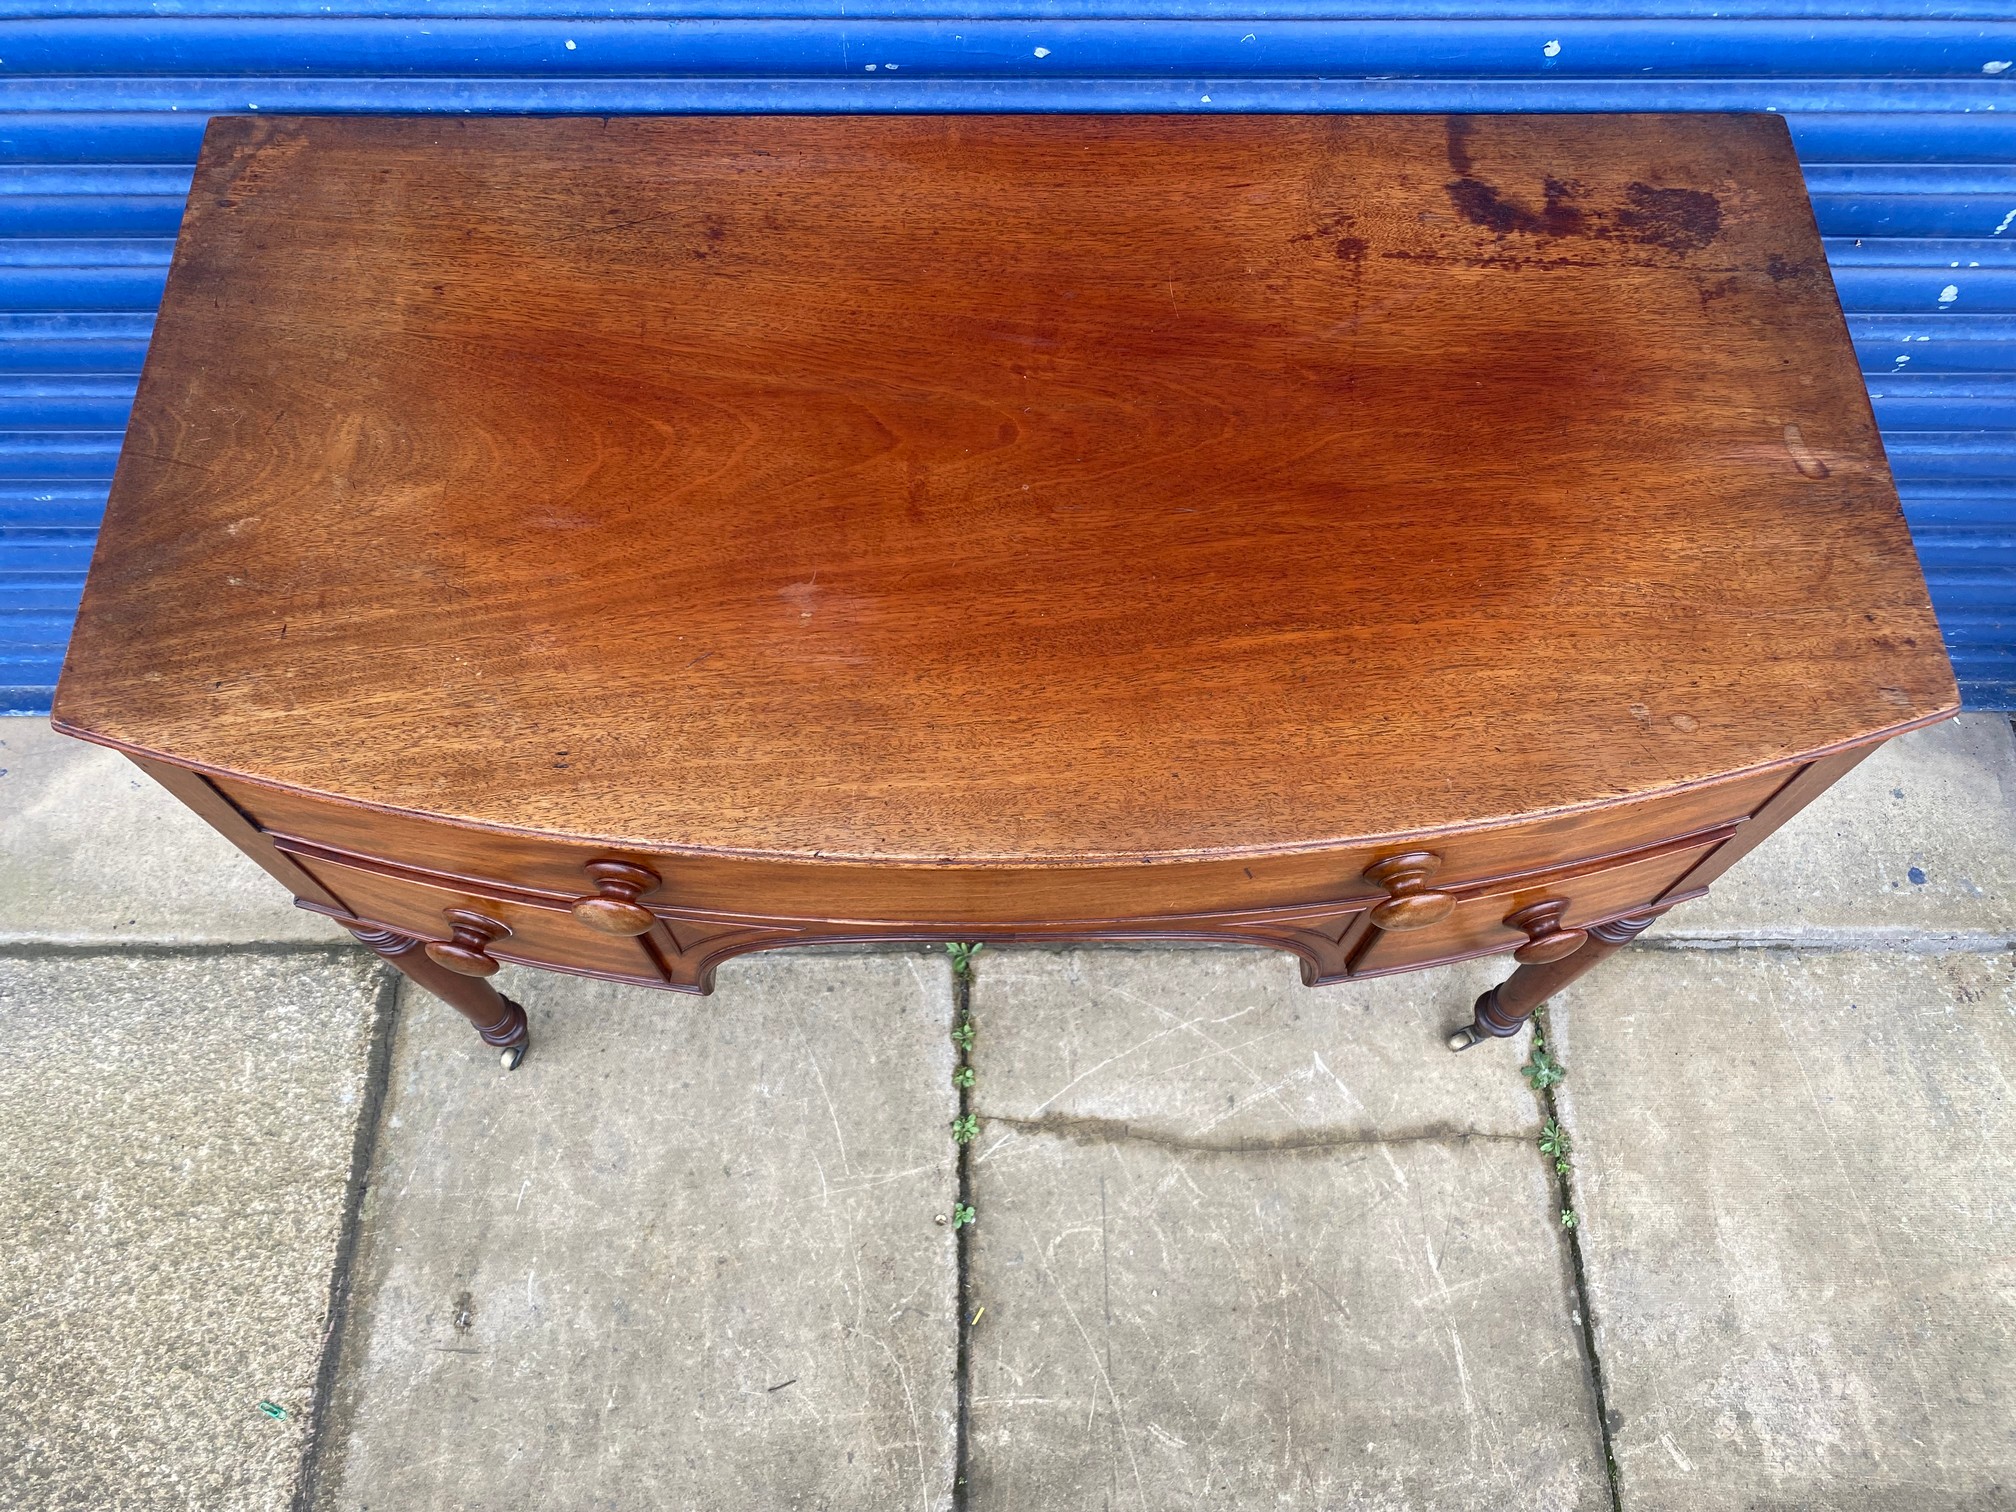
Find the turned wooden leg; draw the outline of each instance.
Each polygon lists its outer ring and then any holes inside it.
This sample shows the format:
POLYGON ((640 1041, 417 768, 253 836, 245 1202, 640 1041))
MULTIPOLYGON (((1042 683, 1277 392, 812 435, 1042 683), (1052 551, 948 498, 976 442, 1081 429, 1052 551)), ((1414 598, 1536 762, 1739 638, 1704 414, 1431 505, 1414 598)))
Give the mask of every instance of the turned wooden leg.
POLYGON ((345 924, 353 935, 418 985, 449 1004, 474 1026, 485 1043, 500 1050, 505 1070, 517 1069, 529 1046, 529 1026, 523 1007, 501 994, 482 977, 451 970, 431 958, 419 939, 361 924, 345 924))
POLYGON ((1473 1022, 1453 1032, 1446 1043, 1452 1051, 1461 1051, 1486 1039, 1513 1037, 1524 1027, 1537 1007, 1642 933, 1666 910, 1653 907, 1586 930, 1587 940, 1571 953, 1551 961, 1521 965, 1505 982, 1479 996, 1473 1009, 1473 1022))

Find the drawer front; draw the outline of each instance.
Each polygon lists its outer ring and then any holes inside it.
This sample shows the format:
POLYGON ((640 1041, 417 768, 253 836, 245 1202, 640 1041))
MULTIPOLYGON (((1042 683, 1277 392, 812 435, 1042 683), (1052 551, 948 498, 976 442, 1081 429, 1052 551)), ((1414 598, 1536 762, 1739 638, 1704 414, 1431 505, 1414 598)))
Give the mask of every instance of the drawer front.
POLYGON ((597 892, 586 868, 595 861, 622 861, 648 868, 662 881, 638 901, 657 910, 709 910, 754 917, 847 920, 920 926, 1121 921, 1212 911, 1306 905, 1386 897, 1364 871, 1396 853, 1430 851, 1437 858, 1427 888, 1446 889, 1562 865, 1574 859, 1619 854, 1748 817, 1793 775, 1786 768, 1618 807, 1372 847, 1224 860, 1034 866, 937 866, 795 862, 656 854, 649 849, 477 830, 435 819, 387 813, 223 778, 216 785, 257 824, 274 835, 338 851, 368 867, 374 860, 440 874, 448 885, 497 886, 546 895, 560 906, 597 892))
POLYGON ((378 873, 318 858, 295 858, 358 918, 430 941, 449 941, 455 928, 446 911, 467 910, 503 925, 510 932, 483 947, 496 958, 658 984, 666 980, 651 936, 629 937, 610 935, 581 924, 566 911, 378 873))
POLYGON ((1529 933, 1505 921, 1513 914, 1555 901, 1567 905, 1552 918, 1559 929, 1582 928, 1657 901, 1715 847, 1714 843, 1672 848, 1619 865, 1556 873, 1462 899, 1441 922, 1417 929, 1369 931, 1350 965, 1352 975, 1378 975, 1527 945, 1529 933))

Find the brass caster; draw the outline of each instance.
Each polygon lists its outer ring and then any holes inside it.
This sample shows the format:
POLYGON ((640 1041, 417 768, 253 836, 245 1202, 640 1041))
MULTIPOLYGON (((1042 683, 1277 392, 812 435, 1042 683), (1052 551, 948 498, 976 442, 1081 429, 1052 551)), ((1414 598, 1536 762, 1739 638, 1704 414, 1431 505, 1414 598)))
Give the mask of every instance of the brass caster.
POLYGON ((507 1072, 517 1069, 522 1062, 529 1047, 529 1041, 513 1046, 502 1047, 500 1059, 503 1070, 507 1072))
POLYGON ((1473 1008, 1473 1021, 1451 1033, 1445 1042, 1451 1052, 1460 1052, 1488 1039, 1508 1039, 1516 1037, 1526 1025, 1526 1018, 1506 1019, 1497 1009, 1497 989, 1493 988, 1480 995, 1473 1008))

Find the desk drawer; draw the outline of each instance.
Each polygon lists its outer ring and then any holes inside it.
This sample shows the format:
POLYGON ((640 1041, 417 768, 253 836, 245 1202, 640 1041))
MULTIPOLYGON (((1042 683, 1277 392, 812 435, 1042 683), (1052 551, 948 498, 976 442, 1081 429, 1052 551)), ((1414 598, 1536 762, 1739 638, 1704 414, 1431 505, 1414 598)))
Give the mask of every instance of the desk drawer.
POLYGON ((1524 946, 1530 941, 1528 930, 1507 922, 1513 915, 1533 909, 1539 929, 1576 930, 1650 904, 1672 889, 1720 840, 1695 845, 1670 847, 1617 865, 1556 873, 1462 898, 1442 921, 1419 929, 1371 930, 1350 964, 1351 975, 1377 975, 1524 946), (1550 903, 1564 905, 1558 911, 1539 907, 1550 903))
POLYGON ((509 932, 492 938, 481 948, 496 959, 659 984, 666 980, 653 936, 629 937, 606 934, 579 923, 568 911, 356 868, 323 858, 294 858, 358 918, 433 942, 450 942, 456 926, 448 911, 461 910, 493 921, 509 932))
POLYGON ((1381 900, 1385 895, 1364 870, 1393 855, 1427 851, 1437 858, 1427 888, 1446 890, 1631 851, 1749 817, 1792 775, 1788 768, 1624 805, 1374 846, 1224 859, 1020 866, 811 863, 717 856, 668 855, 645 848, 479 830, 437 819, 379 811, 223 778, 215 781, 235 805, 289 849, 293 840, 345 854, 364 867, 382 863, 436 873, 481 892, 491 887, 542 894, 562 906, 597 891, 585 867, 599 860, 643 866, 662 880, 638 901, 653 909, 715 911, 748 917, 853 920, 918 926, 1012 924, 1031 919, 1120 922, 1197 912, 1381 900))

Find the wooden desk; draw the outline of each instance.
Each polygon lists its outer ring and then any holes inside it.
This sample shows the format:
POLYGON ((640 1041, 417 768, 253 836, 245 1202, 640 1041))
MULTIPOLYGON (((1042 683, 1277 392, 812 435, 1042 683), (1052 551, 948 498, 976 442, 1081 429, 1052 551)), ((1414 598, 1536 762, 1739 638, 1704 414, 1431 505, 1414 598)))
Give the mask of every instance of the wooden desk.
POLYGON ((1705 885, 1884 738, 1955 713, 1957 699, 1782 121, 1767 115, 1509 117, 220 118, 211 126, 55 713, 60 729, 126 751, 294 891, 454 1004, 515 1062, 525 1016, 481 979, 505 960, 697 993, 737 952, 824 940, 1238 939, 1297 953, 1312 985, 1510 950, 1522 965, 1451 1042, 1515 1033, 1536 1003, 1705 885))

